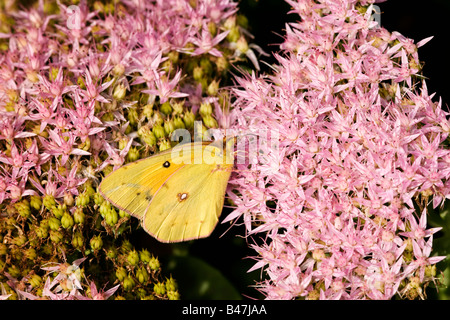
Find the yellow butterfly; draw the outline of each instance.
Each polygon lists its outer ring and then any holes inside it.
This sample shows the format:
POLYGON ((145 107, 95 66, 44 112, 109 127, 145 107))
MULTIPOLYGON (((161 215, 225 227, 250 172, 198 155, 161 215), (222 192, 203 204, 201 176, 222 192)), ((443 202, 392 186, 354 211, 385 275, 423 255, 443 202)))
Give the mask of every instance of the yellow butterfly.
POLYGON ((142 220, 142 224, 145 231, 162 242, 178 242, 207 237, 211 234, 217 223, 222 210, 226 189, 233 165, 233 159, 229 152, 224 152, 224 149, 207 142, 193 142, 195 143, 180 144, 173 148, 162 152, 148 158, 139 160, 119 168, 103 179, 99 187, 100 194, 115 206, 142 220))

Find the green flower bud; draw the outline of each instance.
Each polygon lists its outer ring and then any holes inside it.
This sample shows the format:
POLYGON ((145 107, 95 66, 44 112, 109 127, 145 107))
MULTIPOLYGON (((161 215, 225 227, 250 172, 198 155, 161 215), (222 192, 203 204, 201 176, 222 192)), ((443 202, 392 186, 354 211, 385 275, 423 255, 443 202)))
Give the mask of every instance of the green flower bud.
POLYGON ((205 102, 200 104, 199 112, 202 117, 206 116, 207 115, 211 115, 213 111, 213 109, 212 105, 208 102, 205 102))
POLYGON ((217 28, 216 24, 212 21, 211 20, 208 24, 208 29, 212 37, 215 37, 217 33, 217 28))
POLYGON ((117 252, 117 248, 116 250, 115 246, 111 246, 106 250, 106 254, 109 259, 114 259, 116 258, 118 253, 117 252))
POLYGON ((178 115, 182 114, 184 109, 184 101, 180 102, 177 102, 173 103, 172 108, 173 106, 173 114, 178 115))
POLYGON ((155 124, 152 129, 152 131, 157 140, 165 137, 165 132, 163 126, 160 124, 155 124))
POLYGON ((27 259, 32 261, 36 259, 37 255, 36 250, 33 248, 31 247, 26 250, 25 249, 24 255, 27 259))
POLYGON ((61 224, 61 221, 58 219, 54 217, 50 217, 48 220, 48 225, 50 229, 54 231, 58 230, 61 224))
POLYGON ((167 298, 168 296, 169 300, 179 300, 180 298, 180 293, 179 295, 178 291, 168 291, 167 294, 167 298))
POLYGON ((183 120, 187 129, 193 129, 195 120, 195 116, 193 112, 189 110, 184 115, 184 116, 183 120))
POLYGON ((139 116, 138 113, 137 108, 133 107, 128 109, 128 120, 132 126, 137 124, 139 120, 139 116))
POLYGON ((74 223, 81 224, 83 224, 85 220, 85 215, 82 208, 80 207, 76 207, 74 211, 74 223))
POLYGON ((156 283, 155 284, 153 289, 155 294, 160 295, 164 295, 166 291, 164 283, 158 283, 160 282, 156 283))
POLYGON ((73 235, 72 242, 72 246, 75 248, 81 249, 83 246, 84 242, 84 238, 81 232, 75 232, 73 235))
POLYGON ((128 153, 127 152, 127 157, 128 161, 133 162, 139 159, 140 155, 138 149, 134 147, 131 147, 128 153))
POLYGON ((101 249, 103 245, 103 243, 102 239, 100 235, 98 235, 93 237, 92 237, 90 241, 90 247, 95 251, 97 251, 101 249))
POLYGON ((138 264, 139 262, 139 256, 138 252, 135 251, 137 250, 133 250, 129 252, 127 256, 127 261, 128 261, 130 265, 134 266, 138 264))
POLYGON ((153 110, 153 106, 152 104, 148 104, 143 107, 143 109, 142 114, 148 119, 146 120, 150 120, 153 115, 154 111, 153 110))
POLYGON ((174 121, 170 119, 164 122, 164 129, 166 136, 170 136, 170 135, 175 129, 174 121))
POLYGON ((172 147, 170 141, 166 139, 162 139, 164 140, 161 140, 159 147, 159 151, 163 152, 162 151, 170 149, 172 147))
POLYGON ((41 286, 43 281, 41 277, 39 275, 35 274, 34 274, 30 277, 29 282, 33 288, 35 288, 41 286))
POLYGON ((105 202, 104 198, 102 197, 100 193, 96 192, 98 193, 95 193, 93 197, 94 201, 94 202, 96 205, 100 205, 104 202, 105 202))
POLYGON ((139 129, 138 133, 140 136, 142 141, 148 145, 151 146, 155 146, 157 141, 157 140, 154 134, 151 129, 148 126, 144 126, 139 129))
POLYGON ((220 73, 226 72, 229 68, 229 63, 227 59, 223 56, 217 58, 216 63, 217 71, 220 73))
POLYGON ((124 279, 123 283, 123 287, 125 291, 131 291, 135 286, 135 281, 129 276, 128 276, 124 279))
POLYGON ((248 44, 245 38, 246 37, 241 36, 236 43, 236 47, 240 52, 245 54, 249 49, 248 44))
POLYGON ((165 282, 166 290, 169 291, 175 291, 177 290, 177 286, 176 282, 172 277, 172 275, 170 278, 166 279, 166 284, 165 282))
POLYGON ((235 26, 231 28, 229 33, 228 34, 226 38, 229 42, 237 42, 239 39, 241 35, 238 26, 235 26))
POLYGON ((206 92, 207 90, 207 94, 211 96, 216 96, 218 94, 219 86, 219 82, 215 80, 213 80, 208 86, 206 92))
POLYGON ((195 66, 193 70, 193 78, 198 82, 199 82, 203 79, 204 73, 202 67, 198 66, 195 66))
POLYGON ((177 64, 179 60, 179 53, 176 51, 170 51, 168 54, 169 61, 173 63, 171 64, 177 64))
POLYGON ((118 222, 118 216, 117 211, 113 208, 111 208, 107 213, 105 216, 105 220, 108 225, 113 226, 118 222))
POLYGON ((50 240, 54 243, 56 244, 62 241, 63 237, 63 234, 58 231, 55 231, 51 230, 50 233, 50 240))
POLYGON ((172 109, 173 110, 171 105, 170 105, 169 101, 167 101, 160 106, 160 110, 164 115, 168 115, 172 113, 172 109))
POLYGON ((117 279, 122 282, 127 276, 127 272, 124 267, 121 267, 117 268, 117 269, 115 273, 117 279))
POLYGON ((90 201, 90 197, 88 193, 86 191, 81 193, 76 197, 76 198, 75 202, 76 206, 81 207, 87 206, 88 205, 90 201))
POLYGON ((13 237, 12 243, 19 247, 23 245, 27 242, 27 237, 24 235, 20 235, 18 236, 14 238, 13 237))
POLYGON ((128 217, 127 218, 131 216, 125 211, 121 210, 119 210, 119 214, 118 212, 120 218, 124 218, 128 217))
POLYGON ((33 194, 30 198, 30 205, 33 209, 37 210, 41 210, 40 209, 42 205, 42 201, 41 197, 34 195, 33 194))
POLYGON ((9 267, 8 266, 8 270, 7 268, 9 274, 14 278, 19 278, 21 274, 20 270, 17 266, 13 265, 9 267))
POLYGON ((211 128, 217 128, 218 126, 218 124, 215 118, 211 115, 207 115, 203 117, 203 121, 206 127, 211 128))
POLYGON ((149 262, 148 264, 151 270, 156 271, 160 269, 160 263, 158 259, 159 258, 153 257, 152 257, 149 262))
POLYGON ((53 214, 57 219, 61 219, 62 216, 65 211, 65 209, 60 205, 59 204, 56 208, 56 206, 51 209, 53 210, 51 210, 53 214))
POLYGON ((139 253, 140 260, 145 263, 149 263, 152 257, 150 253, 147 249, 142 249, 139 253))
POLYGON ((114 89, 113 94, 113 98, 120 101, 121 100, 125 98, 127 89, 126 88, 122 83, 119 83, 114 89))
POLYGON ((106 217, 104 216, 109 212, 107 211, 111 210, 111 206, 109 202, 107 201, 105 201, 100 205, 99 210, 99 211, 102 217, 106 217))
POLYGON ((121 245, 121 252, 126 253, 127 253, 133 249, 133 245, 129 242, 130 241, 126 239, 124 240, 123 241, 121 245))
POLYGON ((204 58, 201 59, 200 64, 200 65, 203 70, 204 74, 208 77, 212 74, 213 68, 213 66, 209 58, 204 57, 204 58))
POLYGON ((162 125, 161 124, 163 123, 164 119, 160 112, 156 111, 153 116, 152 119, 154 124, 162 125))
POLYGON ((72 216, 67 212, 65 212, 62 217, 61 220, 61 226, 62 224, 63 228, 68 229, 74 226, 74 220, 72 216))
POLYGON ((126 298, 122 296, 118 295, 115 295, 114 300, 126 300, 126 298))
POLYGON ((56 206, 56 202, 54 196, 49 194, 46 194, 43 199, 43 203, 46 208, 50 210, 54 207, 56 206))
POLYGON ((179 116, 175 116, 173 120, 175 130, 176 129, 185 129, 186 127, 183 121, 179 116))
POLYGON ((120 138, 118 142, 118 146, 120 150, 122 150, 126 148, 128 144, 129 140, 128 136, 124 136, 120 138))
POLYGON ((148 281, 150 277, 147 271, 143 266, 136 271, 136 277, 139 282, 140 283, 142 284, 148 282, 148 281))

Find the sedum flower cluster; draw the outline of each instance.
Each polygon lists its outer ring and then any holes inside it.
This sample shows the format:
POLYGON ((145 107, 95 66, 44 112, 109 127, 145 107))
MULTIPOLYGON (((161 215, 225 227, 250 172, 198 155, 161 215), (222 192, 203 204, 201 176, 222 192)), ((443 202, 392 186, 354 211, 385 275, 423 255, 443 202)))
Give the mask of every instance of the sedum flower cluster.
POLYGON ((374 0, 286 0, 299 17, 298 22, 286 24, 286 32, 272 76, 248 74, 237 79, 239 87, 234 89, 233 118, 231 127, 243 131, 254 137, 265 131, 271 133, 271 139, 259 145, 258 157, 238 165, 236 174, 230 181, 234 188, 228 193, 237 207, 226 219, 243 218, 249 235, 255 238, 256 263, 251 270, 262 268, 267 276, 258 286, 268 299, 380 299, 424 297, 426 285, 436 280, 436 263, 446 258, 432 255, 433 236, 440 228, 427 228, 427 208, 439 206, 450 194, 450 153, 448 149, 449 122, 439 102, 433 101, 433 94, 429 94, 423 77, 417 49, 430 39, 416 43, 396 32, 389 32, 371 18, 374 0))
POLYGON ((163 276, 159 260, 146 249, 139 250, 127 239, 139 222, 111 206, 96 191, 101 178, 127 162, 143 158, 172 146, 171 135, 176 128, 193 129, 195 119, 203 119, 203 130, 218 126, 212 110, 224 100, 219 93, 220 86, 227 84, 229 64, 248 60, 257 66, 255 54, 244 36, 245 18, 236 14, 236 4, 230 0, 98 1, 40 1, 29 8, 18 8, 15 1, 2 2, 0 15, 0 269, 1 297, 12 299, 105 299, 112 296, 117 299, 179 299, 175 280, 163 276))

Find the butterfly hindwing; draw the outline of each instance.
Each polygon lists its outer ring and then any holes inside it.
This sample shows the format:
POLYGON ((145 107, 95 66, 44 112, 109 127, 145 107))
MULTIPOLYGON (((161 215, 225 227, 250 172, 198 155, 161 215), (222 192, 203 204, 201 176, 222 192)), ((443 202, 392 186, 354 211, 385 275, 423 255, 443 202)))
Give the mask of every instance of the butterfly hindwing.
POLYGON ((228 180, 231 170, 226 167, 214 165, 196 164, 187 165, 181 170, 175 172, 165 184, 158 191, 144 216, 143 225, 145 230, 150 234, 162 242, 177 242, 206 237, 210 235, 217 223, 222 210, 223 203, 228 180), (180 183, 180 181, 190 181, 187 183, 180 183))

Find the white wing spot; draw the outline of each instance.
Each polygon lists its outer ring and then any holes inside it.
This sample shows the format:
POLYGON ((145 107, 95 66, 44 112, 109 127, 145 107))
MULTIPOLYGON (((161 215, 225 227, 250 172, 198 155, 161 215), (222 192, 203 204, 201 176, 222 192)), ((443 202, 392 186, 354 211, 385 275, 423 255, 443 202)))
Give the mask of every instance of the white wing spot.
POLYGON ((188 193, 178 193, 177 195, 179 203, 180 202, 181 202, 187 199, 188 197, 188 193))

